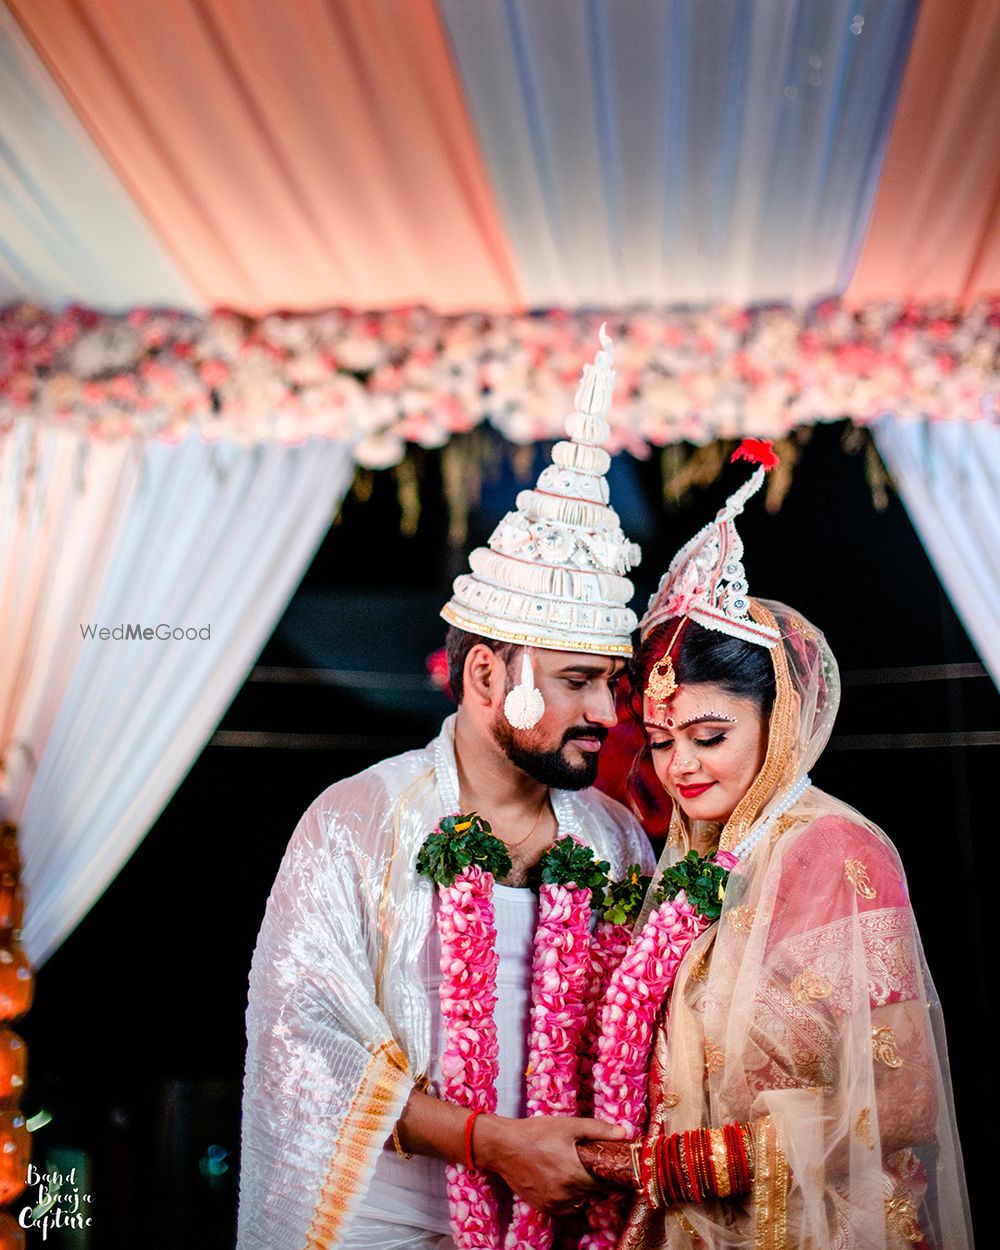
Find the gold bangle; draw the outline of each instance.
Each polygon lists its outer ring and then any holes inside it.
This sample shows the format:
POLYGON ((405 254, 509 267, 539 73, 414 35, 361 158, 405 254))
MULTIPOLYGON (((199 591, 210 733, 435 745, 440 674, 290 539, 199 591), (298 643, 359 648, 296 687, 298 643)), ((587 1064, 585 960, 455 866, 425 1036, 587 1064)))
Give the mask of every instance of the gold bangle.
POLYGON ((723 1198, 731 1195, 731 1181, 728 1164, 728 1158, 722 1129, 714 1128, 708 1130, 709 1146, 716 1183, 718 1197, 723 1198))
POLYGON ((743 1136, 747 1159, 749 1179, 752 1186, 755 1177, 756 1167, 756 1136, 753 1124, 740 1124, 740 1130, 743 1136))
POLYGON ((695 1129, 692 1133, 691 1141, 693 1149, 697 1186, 703 1200, 708 1197, 713 1196, 710 1178, 707 1172, 707 1164, 704 1153, 706 1144, 705 1129, 695 1129))
POLYGON ((651 1134, 644 1139, 646 1153, 644 1162, 648 1170, 648 1183, 643 1187, 643 1191, 650 1205, 655 1208, 662 1204, 657 1201, 658 1191, 656 1185, 656 1169, 655 1164, 656 1140, 651 1134))
POLYGON ((642 1190, 641 1170, 639 1153, 640 1151, 640 1142, 637 1140, 629 1143, 631 1166, 634 1186, 638 1192, 642 1190))
POLYGON ((654 1204, 657 1209, 663 1208, 666 1204, 659 1173, 659 1138, 655 1138, 651 1160, 651 1182, 654 1199, 654 1204))
POLYGON ((677 1152, 680 1163, 683 1185, 687 1202, 696 1202, 696 1195, 691 1179, 692 1166, 687 1157, 686 1143, 684 1133, 678 1134, 677 1152))
POLYGON ((398 1122, 393 1126, 392 1135, 392 1141, 397 1154, 402 1158, 407 1160, 412 1159, 413 1154, 404 1150, 400 1141, 398 1127, 398 1122))

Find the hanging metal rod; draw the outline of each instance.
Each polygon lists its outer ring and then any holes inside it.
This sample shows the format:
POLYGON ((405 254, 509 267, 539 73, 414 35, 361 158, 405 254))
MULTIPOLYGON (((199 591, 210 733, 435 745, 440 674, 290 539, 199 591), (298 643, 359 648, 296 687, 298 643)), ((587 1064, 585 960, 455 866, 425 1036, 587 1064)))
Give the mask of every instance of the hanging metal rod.
MULTIPOLYGON (((208 742, 208 746, 225 747, 312 750, 348 753, 398 753, 423 744, 413 736, 394 735, 320 734, 260 731, 217 731, 208 742)), ((1000 745, 1000 731, 842 735, 833 738, 827 749, 833 751, 880 750, 904 750, 920 748, 964 748, 1000 745)))
MULTIPOLYGON (((247 681, 258 683, 338 686, 354 688, 379 689, 433 690, 437 688, 428 675, 347 669, 282 666, 255 666, 247 681)), ((853 670, 841 673, 842 685, 859 686, 988 678, 989 674, 983 665, 977 662, 853 670)))
POLYGON ((437 690, 429 676, 409 673, 405 674, 358 670, 280 666, 256 666, 249 675, 248 681, 278 684, 331 685, 370 689, 437 690))
POLYGON ((872 750, 903 750, 925 748, 963 748, 1000 745, 1000 731, 954 731, 956 732, 841 735, 832 738, 827 749, 833 751, 872 750))
POLYGON ((884 684, 970 679, 988 677, 989 673, 980 662, 908 666, 888 668, 853 670, 842 673, 842 684, 846 686, 858 686, 884 684))

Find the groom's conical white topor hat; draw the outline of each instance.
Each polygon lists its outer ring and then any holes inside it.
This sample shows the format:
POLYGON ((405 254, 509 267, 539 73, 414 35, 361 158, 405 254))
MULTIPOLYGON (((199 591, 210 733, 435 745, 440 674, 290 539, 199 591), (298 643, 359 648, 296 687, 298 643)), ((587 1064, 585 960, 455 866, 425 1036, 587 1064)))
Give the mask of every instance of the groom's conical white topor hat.
POLYGON ((632 653, 631 638, 638 619, 627 605, 635 590, 625 575, 640 562, 640 549, 623 535, 618 515, 608 504, 609 492, 606 476, 611 458, 602 446, 611 431, 606 419, 614 384, 613 346, 601 326, 601 348, 592 364, 585 364, 573 411, 566 421, 567 440, 554 445, 551 464, 543 470, 534 489, 519 492, 515 510, 507 514, 491 536, 488 548, 477 548, 470 555, 471 572, 455 579, 452 597, 440 615, 462 630, 500 641, 528 646, 623 657, 632 653))

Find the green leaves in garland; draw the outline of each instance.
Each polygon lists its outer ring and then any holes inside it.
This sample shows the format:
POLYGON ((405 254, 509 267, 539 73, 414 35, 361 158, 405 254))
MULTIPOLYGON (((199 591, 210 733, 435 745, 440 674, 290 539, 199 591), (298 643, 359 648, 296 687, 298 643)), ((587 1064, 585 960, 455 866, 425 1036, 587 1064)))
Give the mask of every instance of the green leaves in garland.
POLYGON ((651 880, 650 876, 642 873, 640 864, 634 864, 627 867, 624 880, 609 883, 603 910, 603 919, 614 924, 634 923, 638 916, 651 880))
POLYGON ((499 839, 492 835, 490 823, 473 812, 466 815, 458 813, 442 818, 434 832, 427 837, 417 857, 416 870, 439 885, 451 886, 460 872, 471 864, 477 864, 496 879, 502 879, 510 873, 512 865, 507 849, 499 839))
POLYGON ((729 876, 729 870, 713 862, 711 857, 702 858, 693 849, 684 858, 664 872, 657 890, 657 902, 675 898, 682 889, 693 907, 701 914, 711 920, 717 920, 721 913, 725 885, 729 876))
POLYGON ((541 858, 541 877, 544 884, 572 884, 581 889, 590 889, 592 894, 605 889, 610 865, 605 861, 596 860, 594 853, 590 848, 579 844, 570 837, 562 837, 541 858))

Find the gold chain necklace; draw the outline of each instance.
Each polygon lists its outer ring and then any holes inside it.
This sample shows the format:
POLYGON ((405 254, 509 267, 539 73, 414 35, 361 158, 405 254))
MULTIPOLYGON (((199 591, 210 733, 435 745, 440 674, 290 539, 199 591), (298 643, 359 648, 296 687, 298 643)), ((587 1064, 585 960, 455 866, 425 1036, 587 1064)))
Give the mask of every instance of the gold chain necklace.
MULTIPOLYGON (((538 827, 543 812, 548 804, 549 797, 547 791, 539 808, 532 826, 528 833, 516 843, 509 843, 502 837, 499 838, 509 852, 516 850, 526 843, 535 833, 538 827)), ((459 804, 460 810, 468 810, 459 797, 459 804)))

